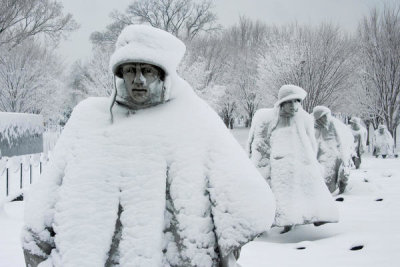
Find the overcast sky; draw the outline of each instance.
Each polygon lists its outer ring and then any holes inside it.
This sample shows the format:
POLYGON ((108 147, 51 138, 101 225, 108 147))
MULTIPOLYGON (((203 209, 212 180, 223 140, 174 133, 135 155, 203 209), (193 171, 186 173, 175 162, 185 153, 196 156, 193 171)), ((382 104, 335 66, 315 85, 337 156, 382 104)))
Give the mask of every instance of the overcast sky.
MULTIPOLYGON (((301 24, 308 24, 315 25, 321 22, 333 22, 349 32, 353 32, 356 30, 358 21, 367 14, 369 9, 375 6, 381 7, 386 2, 395 0, 215 0, 215 12, 217 13, 219 21, 223 26, 228 26, 236 23, 240 15, 264 21, 268 24, 274 24, 279 25, 296 21, 301 24)), ((78 59, 85 61, 89 58, 91 51, 91 45, 89 39, 90 34, 95 31, 103 31, 111 21, 109 17, 110 12, 115 9, 124 11, 133 0, 61 0, 64 6, 64 11, 72 14, 74 18, 80 25, 80 29, 70 35, 68 40, 62 42, 59 49, 61 55, 65 56, 70 63, 78 59)))

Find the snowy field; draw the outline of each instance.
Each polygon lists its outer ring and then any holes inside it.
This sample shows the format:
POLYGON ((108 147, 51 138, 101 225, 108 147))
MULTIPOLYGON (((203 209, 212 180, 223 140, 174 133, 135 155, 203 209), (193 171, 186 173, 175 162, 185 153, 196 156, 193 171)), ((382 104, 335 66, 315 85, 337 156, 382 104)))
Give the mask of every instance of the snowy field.
MULTIPOLYGON (((398 230, 400 223, 400 159, 376 159, 367 155, 362 164, 360 170, 352 170, 347 191, 339 197, 335 196, 336 202, 340 212, 340 222, 336 224, 329 224, 316 227, 310 225, 304 226, 298 226, 288 233, 280 234, 281 228, 274 228, 256 240, 243 247, 239 261, 242 267, 275 266, 339 267, 355 266, 372 267, 400 266, 400 230, 398 230)), ((23 202, 19 201, 5 204, 4 209, 0 208, 0 267, 15 267, 24 266, 23 254, 20 244, 20 230, 23 224, 23 202)), ((232 132, 241 145, 245 145, 248 129, 236 129, 232 132)))

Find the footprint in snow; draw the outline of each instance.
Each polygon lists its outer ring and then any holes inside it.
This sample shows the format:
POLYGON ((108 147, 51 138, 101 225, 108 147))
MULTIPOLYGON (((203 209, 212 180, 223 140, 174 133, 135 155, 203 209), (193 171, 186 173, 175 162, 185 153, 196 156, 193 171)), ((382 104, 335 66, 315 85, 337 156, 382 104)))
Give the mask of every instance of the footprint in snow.
POLYGON ((363 249, 364 246, 362 245, 357 245, 352 247, 351 246, 350 250, 354 251, 363 249))
POLYGON ((388 171, 386 171, 382 173, 382 176, 385 177, 391 177, 392 175, 392 173, 388 171))

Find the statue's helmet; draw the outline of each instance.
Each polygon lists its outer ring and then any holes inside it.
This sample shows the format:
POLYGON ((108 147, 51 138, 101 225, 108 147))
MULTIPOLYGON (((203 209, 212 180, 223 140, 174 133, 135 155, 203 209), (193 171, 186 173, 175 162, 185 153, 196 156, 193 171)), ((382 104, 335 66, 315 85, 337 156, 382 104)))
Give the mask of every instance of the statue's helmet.
POLYGON ((278 96, 278 100, 275 104, 275 107, 278 107, 283 103, 287 101, 294 100, 298 100, 302 101, 307 95, 306 91, 300 87, 295 85, 287 84, 289 85, 284 85, 279 89, 278 96))
POLYGON ((331 110, 328 108, 324 106, 315 106, 313 109, 312 115, 313 115, 315 120, 317 120, 326 115, 328 117, 332 116, 331 115, 331 110))
POLYGON ((121 67, 125 64, 134 63, 142 63, 154 65, 162 69, 165 75, 164 84, 164 97, 166 101, 170 95, 170 77, 176 75, 176 70, 185 52, 186 48, 183 42, 171 34, 163 30, 147 25, 131 25, 124 28, 118 38, 115 50, 110 59, 110 66, 111 70, 117 78, 117 98, 124 95, 125 91, 120 88, 123 86, 121 67))

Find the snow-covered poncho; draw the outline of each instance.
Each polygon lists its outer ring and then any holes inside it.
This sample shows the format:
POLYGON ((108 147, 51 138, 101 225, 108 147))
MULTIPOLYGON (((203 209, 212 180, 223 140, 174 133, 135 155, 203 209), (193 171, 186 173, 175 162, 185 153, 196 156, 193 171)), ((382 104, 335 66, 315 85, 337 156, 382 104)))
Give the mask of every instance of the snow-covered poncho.
POLYGON ((289 119, 289 127, 277 127, 279 115, 279 106, 273 109, 259 109, 254 116, 249 134, 247 149, 249 156, 264 177, 269 182, 276 199, 276 208, 275 225, 280 226, 298 225, 316 222, 338 222, 338 211, 325 183, 323 177, 323 169, 316 159, 317 145, 315 138, 313 117, 300 108, 294 117, 289 119))
POLYGON ((353 135, 354 139, 353 150, 354 148, 354 156, 361 157, 361 155, 365 153, 367 150, 367 144, 366 146, 367 140, 367 131, 362 125, 358 125, 358 129, 353 129, 350 124, 350 126, 349 127, 353 135))
POLYGON ((328 120, 325 127, 319 127, 316 125, 315 130, 315 134, 318 145, 317 159, 324 166, 325 174, 325 182, 330 192, 333 193, 338 187, 342 193, 343 192, 347 184, 353 151, 353 135, 346 125, 329 114, 327 116, 328 120))
POLYGON ((44 242, 52 246, 51 256, 45 261, 51 265, 67 267, 88 266, 104 266, 107 260, 116 224, 122 224, 118 256, 119 265, 151 267, 166 266, 218 266, 219 256, 225 256, 270 228, 273 221, 275 206, 273 196, 267 184, 236 141, 213 110, 195 95, 189 85, 178 77, 174 77, 172 87, 174 95, 169 102, 133 113, 121 106, 114 106, 114 123, 110 124, 108 107, 110 100, 106 98, 90 98, 80 103, 74 110, 56 146, 50 163, 39 181, 31 186, 26 205, 23 249, 38 255, 43 254, 37 245, 44 242), (174 221, 176 237, 166 231, 174 221))
POLYGON ((379 129, 378 129, 374 131, 373 142, 373 147, 374 155, 378 156, 381 155, 391 155, 393 154, 394 142, 393 138, 389 131, 388 131, 386 127, 382 126, 384 127, 384 133, 381 134, 379 129))

